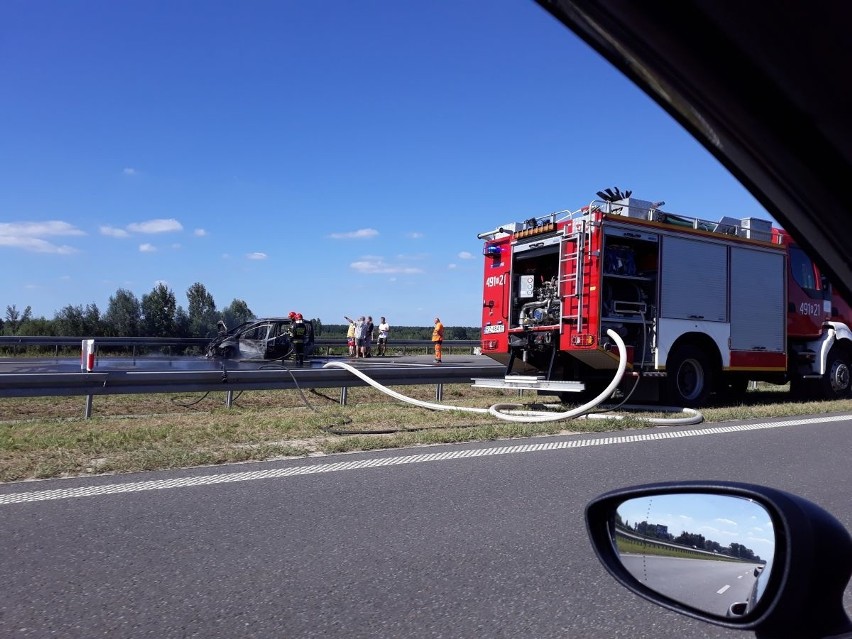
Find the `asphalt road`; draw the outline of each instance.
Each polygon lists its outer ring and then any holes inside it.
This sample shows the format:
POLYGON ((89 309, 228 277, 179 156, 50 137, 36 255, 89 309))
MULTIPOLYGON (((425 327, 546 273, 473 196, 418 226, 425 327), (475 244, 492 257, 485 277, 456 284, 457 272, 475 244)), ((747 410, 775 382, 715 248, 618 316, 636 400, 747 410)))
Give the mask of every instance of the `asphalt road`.
POLYGON ((753 426, 733 423, 692 428, 664 428, 606 435, 554 437, 411 449, 155 473, 0 485, 0 637, 562 637, 741 637, 746 635, 697 622, 653 606, 616 585, 593 556, 584 530, 583 509, 589 499, 608 489, 639 483, 697 478, 754 482, 793 491, 824 506, 852 529, 850 444, 852 440, 852 417, 776 420, 753 426))
POLYGON ((754 571, 758 564, 750 564, 677 557, 669 557, 650 555, 644 556, 631 554, 622 556, 625 567, 644 584, 656 591, 683 602, 695 608, 721 616, 725 616, 731 604, 738 602, 747 602, 756 581, 754 571))

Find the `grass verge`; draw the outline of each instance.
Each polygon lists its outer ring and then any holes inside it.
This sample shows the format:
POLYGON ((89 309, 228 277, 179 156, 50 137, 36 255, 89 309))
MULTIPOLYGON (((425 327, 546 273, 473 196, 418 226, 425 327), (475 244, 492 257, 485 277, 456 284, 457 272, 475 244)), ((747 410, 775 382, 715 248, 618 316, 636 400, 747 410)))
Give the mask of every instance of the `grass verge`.
MULTIPOLYGON (((92 419, 83 419, 84 397, 0 399, 0 482, 93 474, 120 473, 443 443, 482 441, 564 433, 605 432, 648 427, 635 416, 598 420, 574 420, 537 424, 508 423, 489 416, 458 411, 432 411, 398 402, 371 388, 353 388, 348 391, 348 406, 340 406, 335 393, 287 391, 254 391, 241 394, 230 409, 224 406, 224 393, 188 395, 123 395, 94 397, 92 419)), ((719 404, 702 411, 708 422, 852 411, 852 400, 817 402, 793 402, 787 394, 767 386, 748 393, 738 405, 719 404)), ((466 385, 445 386, 443 404, 484 408, 494 403, 515 402, 556 405, 555 398, 518 397, 516 392, 472 388, 466 385)), ((434 401, 434 385, 405 387, 404 394, 421 400, 434 401)))

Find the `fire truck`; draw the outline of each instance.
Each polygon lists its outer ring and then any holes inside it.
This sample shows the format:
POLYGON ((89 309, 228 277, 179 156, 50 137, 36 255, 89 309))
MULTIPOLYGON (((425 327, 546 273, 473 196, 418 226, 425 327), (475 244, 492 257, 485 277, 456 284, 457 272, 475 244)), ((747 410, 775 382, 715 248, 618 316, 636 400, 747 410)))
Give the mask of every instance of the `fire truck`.
POLYGON ((506 378, 495 385, 506 388, 532 388, 574 403, 598 396, 611 382, 619 364, 619 347, 607 332, 614 331, 626 346, 627 367, 619 389, 633 399, 693 407, 704 405, 714 392, 732 399, 745 392, 750 380, 786 384, 800 396, 835 398, 850 397, 850 362, 852 358, 852 316, 849 305, 834 291, 826 277, 787 232, 762 219, 726 216, 710 221, 664 211, 662 201, 640 200, 616 188, 597 192, 597 198, 575 211, 567 210, 502 225, 478 236, 484 243, 482 353, 506 365, 506 378))

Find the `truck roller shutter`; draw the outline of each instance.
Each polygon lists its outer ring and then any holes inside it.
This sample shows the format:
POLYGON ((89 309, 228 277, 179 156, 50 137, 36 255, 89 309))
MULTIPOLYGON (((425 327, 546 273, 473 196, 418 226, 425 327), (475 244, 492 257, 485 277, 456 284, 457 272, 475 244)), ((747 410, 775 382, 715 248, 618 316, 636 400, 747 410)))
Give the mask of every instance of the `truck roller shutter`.
POLYGON ((783 352, 785 347, 785 327, 786 323, 785 292, 786 278, 784 256, 779 253, 736 247, 732 247, 731 253, 731 350, 764 350, 768 352, 783 352))
POLYGON ((723 245, 675 237, 663 237, 661 272, 661 316, 665 318, 723 322, 727 322, 727 294, 728 272, 727 247, 723 245))

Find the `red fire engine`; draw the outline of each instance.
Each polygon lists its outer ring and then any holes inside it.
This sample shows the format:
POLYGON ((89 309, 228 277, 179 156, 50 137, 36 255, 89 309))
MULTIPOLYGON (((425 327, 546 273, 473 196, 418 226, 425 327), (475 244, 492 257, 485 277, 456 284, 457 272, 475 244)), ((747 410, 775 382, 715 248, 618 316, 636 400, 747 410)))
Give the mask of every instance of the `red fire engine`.
POLYGON ((802 394, 832 398, 849 397, 852 353, 852 316, 849 305, 835 293, 818 268, 786 232, 761 219, 724 217, 714 222, 663 211, 664 202, 642 201, 616 189, 606 189, 592 202, 576 211, 564 211, 501 226, 479 236, 484 242, 482 353, 507 365, 504 387, 515 387, 520 375, 541 392, 558 393, 563 400, 584 400, 600 394, 612 380, 620 355, 607 330, 615 330, 627 346, 628 371, 621 382, 625 393, 634 390, 633 398, 693 406, 704 404, 712 392, 734 395, 744 392, 750 379, 786 384, 802 394))

